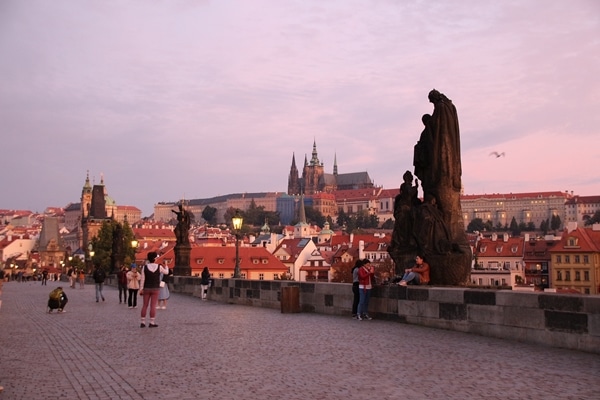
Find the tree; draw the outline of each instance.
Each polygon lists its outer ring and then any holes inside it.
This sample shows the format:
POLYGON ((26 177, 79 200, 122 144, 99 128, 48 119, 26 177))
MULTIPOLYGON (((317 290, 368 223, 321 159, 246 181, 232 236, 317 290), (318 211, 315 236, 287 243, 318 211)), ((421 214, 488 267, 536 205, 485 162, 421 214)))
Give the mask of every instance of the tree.
POLYGON ((524 230, 529 231, 534 231, 536 230, 535 223, 531 221, 532 222, 527 223, 526 229, 524 230))
POLYGON ((553 230, 557 230, 561 227, 562 223, 562 222, 559 216, 558 215, 554 215, 551 217, 550 228, 553 230))
POLYGON ((476 231, 481 232, 485 229, 485 226, 481 218, 474 218, 474 219, 470 221, 467 227, 467 231, 472 233, 476 231))
POLYGON ((133 232, 126 221, 122 224, 114 220, 110 220, 103 223, 96 237, 92 238, 91 242, 94 251, 93 264, 98 265, 108 273, 112 273, 117 270, 123 265, 129 265, 135 261, 135 250, 130 243, 134 237, 133 232))
POLYGON ((394 219, 389 218, 382 224, 381 229, 393 229, 395 224, 393 220, 394 219))
POLYGON ((217 209, 208 205, 203 209, 203 210, 201 214, 202 218, 210 225, 216 225, 216 217, 217 209))
POLYGON ((588 218, 585 222, 585 226, 587 226, 595 224, 600 223, 600 210, 597 210, 592 217, 588 218))
POLYGON ((520 232, 518 223, 516 221, 515 217, 513 217, 510 223, 509 229, 512 233, 513 237, 514 235, 515 237, 520 235, 520 232))
POLYGON ((332 265, 333 275, 331 280, 332 282, 349 283, 353 281, 352 273, 352 269, 354 265, 354 262, 337 262, 332 265))
POLYGON ((326 219, 320 211, 311 206, 306 206, 305 209, 305 213, 307 220, 308 223, 311 223, 316 225, 320 227, 323 227, 326 221, 326 219))
POLYGON ((540 223, 540 229, 543 233, 545 236, 548 232, 549 228, 549 219, 546 219, 540 223))

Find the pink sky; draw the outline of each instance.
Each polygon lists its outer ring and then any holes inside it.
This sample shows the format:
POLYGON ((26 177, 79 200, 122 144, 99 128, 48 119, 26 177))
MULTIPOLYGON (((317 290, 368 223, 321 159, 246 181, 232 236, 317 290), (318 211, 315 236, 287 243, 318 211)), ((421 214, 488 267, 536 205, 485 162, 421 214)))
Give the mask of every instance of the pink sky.
POLYGON ((110 196, 123 205, 137 205, 147 217, 157 202, 243 192, 285 191, 293 153, 300 167, 316 141, 320 159, 331 174, 336 154, 339 173, 367 171, 378 186, 398 188, 404 171, 412 168, 413 147, 420 135, 422 114, 433 111, 426 94, 434 87, 453 100, 458 110, 461 132, 463 184, 467 194, 568 190, 580 195, 600 195, 600 82, 600 2, 589 0, 557 1, 359 1, 132 1, 128 2, 34 1, 5 0, 0 3, 0 123, 3 147, 2 197, 0 207, 41 211, 47 206, 62 206, 78 201, 87 170, 97 184, 102 173, 110 196), (506 158, 490 157, 492 151, 506 152, 506 158))

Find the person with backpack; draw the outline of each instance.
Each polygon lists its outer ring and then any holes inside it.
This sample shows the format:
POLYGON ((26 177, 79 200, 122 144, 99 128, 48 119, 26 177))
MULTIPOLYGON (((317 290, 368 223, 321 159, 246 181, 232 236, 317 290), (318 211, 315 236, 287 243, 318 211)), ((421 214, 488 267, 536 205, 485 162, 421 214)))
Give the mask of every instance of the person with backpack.
POLYGON ((55 308, 60 313, 64 312, 64 308, 67 304, 68 300, 66 293, 63 290, 60 286, 50 292, 48 303, 48 313, 52 313, 55 308))
POLYGON ((99 302, 100 297, 104 303, 105 299, 103 295, 103 284, 105 280, 106 276, 104 269, 97 265, 96 264, 93 274, 93 278, 95 283, 96 293, 96 302, 99 302))

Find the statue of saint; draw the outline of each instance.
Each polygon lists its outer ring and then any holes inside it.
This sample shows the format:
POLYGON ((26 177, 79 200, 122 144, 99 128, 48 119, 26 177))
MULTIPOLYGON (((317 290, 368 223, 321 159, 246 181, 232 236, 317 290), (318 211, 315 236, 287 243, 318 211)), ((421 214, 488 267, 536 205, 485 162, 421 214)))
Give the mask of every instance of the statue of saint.
POLYGON ((189 211, 185 210, 182 204, 179 204, 179 211, 172 210, 177 216, 177 224, 174 230, 176 237, 176 243, 179 245, 190 245, 189 236, 189 232, 191 221, 190 215, 189 211))

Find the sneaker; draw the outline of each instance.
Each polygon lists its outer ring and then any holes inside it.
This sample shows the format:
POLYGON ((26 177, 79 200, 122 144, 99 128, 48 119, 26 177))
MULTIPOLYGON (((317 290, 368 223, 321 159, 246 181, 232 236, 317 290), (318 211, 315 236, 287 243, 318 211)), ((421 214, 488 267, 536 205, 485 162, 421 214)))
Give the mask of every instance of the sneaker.
POLYGON ((134 307, 130 306, 127 308, 131 308, 130 309, 134 307))
POLYGON ((157 326, 159 325, 150 323, 149 326, 151 328, 152 328, 159 327, 157 326))
POLYGON ((368 314, 364 314, 366 315, 363 315, 363 319, 368 320, 372 320, 372 316, 371 318, 368 314))
POLYGON ((140 326, 140 328, 144 328, 146 326, 145 323, 141 323, 140 326))
POLYGON ((357 315, 356 314, 352 314, 352 318, 355 319, 356 319, 357 315))
POLYGON ((356 318, 357 320, 361 321, 364 319, 359 315, 357 315, 356 318))

